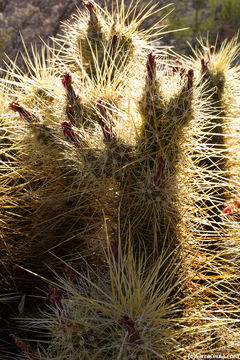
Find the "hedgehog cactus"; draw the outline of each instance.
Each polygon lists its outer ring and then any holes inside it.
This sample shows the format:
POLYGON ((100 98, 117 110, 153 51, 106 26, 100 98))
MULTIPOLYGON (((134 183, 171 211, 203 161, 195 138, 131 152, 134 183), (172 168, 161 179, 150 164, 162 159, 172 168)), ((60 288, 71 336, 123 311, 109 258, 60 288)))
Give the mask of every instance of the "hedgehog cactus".
POLYGON ((137 30, 142 21, 157 11, 155 6, 148 5, 137 10, 138 2, 127 10, 123 2, 116 4, 117 14, 102 9, 93 2, 83 2, 83 8, 75 17, 75 22, 65 23, 65 35, 53 41, 60 47, 58 51, 44 47, 41 56, 33 49, 33 61, 28 54, 25 59, 29 75, 24 74, 12 61, 2 82, 0 129, 1 139, 1 249, 2 290, 11 289, 28 292, 36 280, 23 269, 47 278, 49 266, 57 273, 64 263, 68 267, 64 278, 58 275, 58 283, 51 282, 47 297, 50 309, 27 326, 24 319, 26 333, 35 325, 39 332, 48 330, 48 341, 36 347, 12 332, 11 337, 25 358, 34 359, 182 359, 195 354, 236 351, 239 319, 238 291, 239 287, 239 133, 238 129, 239 85, 239 67, 232 64, 239 49, 236 39, 222 45, 219 50, 208 44, 202 47, 204 51, 195 51, 195 58, 171 59, 170 55, 153 47, 150 40, 161 35, 157 25, 148 30, 137 30))

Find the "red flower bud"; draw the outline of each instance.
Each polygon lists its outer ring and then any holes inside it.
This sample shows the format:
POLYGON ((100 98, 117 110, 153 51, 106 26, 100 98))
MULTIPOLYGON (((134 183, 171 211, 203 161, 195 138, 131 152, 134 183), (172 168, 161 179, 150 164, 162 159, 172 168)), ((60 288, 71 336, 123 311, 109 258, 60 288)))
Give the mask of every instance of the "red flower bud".
POLYGON ((152 84, 153 80, 156 80, 156 55, 153 55, 153 53, 149 51, 147 59, 147 65, 146 63, 147 69, 148 79, 150 84, 152 84))
POLYGON ((103 118, 107 119, 107 114, 106 105, 103 101, 98 99, 99 100, 96 100, 97 109, 98 109, 102 117, 105 117, 103 118))
POLYGON ((193 83, 194 71, 195 70, 191 69, 188 71, 187 78, 188 78, 187 83, 187 90, 189 90, 193 87, 193 83))
POLYGON ((118 38, 118 37, 115 33, 112 38, 111 48, 110 52, 112 57, 114 57, 116 53, 116 49, 118 38))
POLYGON ((93 4, 89 1, 85 2, 83 0, 83 3, 86 7, 88 10, 90 14, 90 22, 92 25, 96 25, 98 23, 98 19, 96 15, 96 10, 93 4))
POLYGON ((230 205, 226 207, 222 212, 224 215, 228 216, 229 215, 233 215, 234 214, 234 210, 232 206, 230 205))
POLYGON ((240 209, 240 201, 239 200, 235 200, 234 199, 233 204, 236 209, 240 209))
POLYGON ((66 107, 66 113, 69 120, 71 124, 76 126, 76 123, 75 112, 72 106, 68 103, 66 107))
POLYGON ((29 360, 35 360, 39 359, 38 355, 37 354, 32 348, 28 341, 22 340, 18 337, 13 334, 10 334, 10 337, 14 340, 16 345, 20 350, 23 354, 27 356, 29 360))
POLYGON ((164 175, 165 161, 162 155, 159 155, 157 159, 157 170, 153 178, 153 181, 156 186, 160 185, 160 184, 164 179, 164 175))
POLYGON ((232 205, 228 205, 223 211, 222 209, 222 213, 227 216, 230 216, 239 214, 240 205, 240 201, 236 200, 235 199, 232 203, 232 205))
POLYGON ((75 285, 77 285, 77 277, 76 273, 72 268, 72 264, 71 263, 67 264, 67 265, 65 269, 65 272, 68 280, 74 284, 75 285))
POLYGON ((212 56, 214 52, 215 48, 213 45, 211 47, 210 45, 209 53, 210 51, 210 56, 212 56))
POLYGON ((203 57, 201 58, 202 72, 205 72, 207 70, 209 62, 209 59, 207 62, 203 57))
POLYGON ((72 85, 72 77, 67 71, 64 75, 63 80, 62 78, 62 83, 66 90, 68 100, 70 103, 74 103, 78 98, 78 96, 76 94, 72 85))
POLYGON ((139 332, 135 326, 135 324, 133 320, 127 315, 124 315, 120 320, 128 331, 127 337, 127 341, 128 345, 132 345, 131 346, 143 344, 143 340, 142 340, 139 332))
POLYGON ((58 310, 60 309, 62 310, 63 308, 61 300, 61 294, 59 290, 49 285, 48 288, 48 293, 47 297, 48 299, 51 303, 54 308, 58 310))
POLYGON ((115 141, 115 135, 113 131, 111 122, 108 117, 107 112, 106 105, 103 101, 99 100, 97 100, 96 103, 98 109, 100 113, 101 114, 97 113, 96 116, 98 123, 101 127, 103 132, 104 137, 104 141, 110 143, 114 141, 115 141), (107 122, 111 124, 108 127, 107 122))
POLYGON ((9 109, 10 109, 14 111, 19 113, 20 117, 25 120, 29 123, 32 123, 37 120, 36 119, 34 116, 32 116, 30 112, 25 109, 17 102, 12 101, 9 105, 9 109))
POLYGON ((177 59, 177 60, 174 61, 174 65, 173 67, 172 65, 170 70, 174 73, 179 73, 181 77, 182 78, 186 70, 183 66, 183 63, 177 59))
POLYGON ((106 124, 104 120, 98 112, 96 115, 96 116, 98 123, 101 127, 103 132, 105 142, 111 143, 111 142, 115 140, 115 135, 113 133, 112 129, 106 124))
POLYGON ((77 134, 72 128, 72 124, 71 123, 67 121, 63 121, 60 125, 63 130, 64 136, 66 136, 79 148, 81 148, 81 142, 78 135, 77 134))
POLYGON ((66 72, 63 79, 62 78, 62 83, 65 88, 68 86, 71 86, 72 82, 72 76, 67 72, 66 72))

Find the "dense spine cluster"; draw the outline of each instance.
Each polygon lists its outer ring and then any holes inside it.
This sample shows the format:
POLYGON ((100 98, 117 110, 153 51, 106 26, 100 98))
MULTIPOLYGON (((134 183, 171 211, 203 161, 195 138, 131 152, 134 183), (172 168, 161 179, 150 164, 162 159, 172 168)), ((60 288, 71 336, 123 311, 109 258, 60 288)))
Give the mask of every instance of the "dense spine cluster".
POLYGON ((35 276, 51 278, 45 300, 49 305, 48 311, 41 311, 38 318, 28 322, 23 318, 25 338, 36 339, 29 329, 37 329, 39 346, 22 338, 16 333, 9 335, 24 359, 36 360, 129 359, 183 359, 192 354, 201 354, 237 351, 239 315, 239 220, 240 216, 239 179, 239 67, 232 66, 239 48, 236 40, 224 43, 219 49, 206 44, 204 53, 195 51, 195 59, 172 59, 152 46, 150 41, 156 26, 146 31, 137 30, 143 20, 157 11, 155 6, 148 5, 136 11, 138 3, 126 9, 123 2, 116 5, 118 17, 101 8, 93 2, 83 2, 83 7, 75 17, 75 21, 65 25, 65 34, 54 40, 61 50, 43 48, 41 57, 33 48, 33 61, 28 55, 25 60, 29 75, 24 74, 13 62, 9 67, 5 79, 1 79, 0 152, 1 183, 0 192, 1 216, 1 270, 4 274, 1 283, 2 292, 12 289, 28 293, 36 281, 35 276), (56 283, 51 277, 49 266, 57 275, 56 283))

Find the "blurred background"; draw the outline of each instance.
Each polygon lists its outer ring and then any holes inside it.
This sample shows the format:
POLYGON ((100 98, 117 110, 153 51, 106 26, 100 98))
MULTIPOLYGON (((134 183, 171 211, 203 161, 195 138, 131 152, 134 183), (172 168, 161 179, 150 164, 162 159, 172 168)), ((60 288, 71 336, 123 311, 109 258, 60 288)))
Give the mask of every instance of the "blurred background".
MULTIPOLYGON (((209 36, 210 42, 214 43, 217 35, 220 41, 226 38, 230 38, 237 34, 240 24, 240 0, 156 0, 152 2, 158 3, 159 8, 171 2, 173 4, 166 10, 158 13, 144 23, 143 26, 147 27, 159 20, 167 12, 174 7, 176 9, 161 23, 167 26, 166 31, 174 30, 184 28, 189 29, 178 32, 169 33, 163 36, 160 40, 159 44, 164 46, 169 45, 173 46, 175 51, 185 54, 190 54, 190 48, 187 44, 189 41, 193 47, 197 42, 197 38, 209 36)), ((71 18, 77 7, 83 7, 80 0, 0 0, 0 67, 3 67, 3 61, 7 59, 5 52, 11 59, 15 58, 17 53, 23 49, 23 46, 20 34, 21 33, 28 48, 31 42, 40 44, 42 38, 45 42, 49 36, 56 36, 61 30, 60 22, 71 18)), ((24 66, 19 56, 18 63, 22 67, 24 66)), ((142 4, 148 4, 149 1, 142 0, 142 4)), ((126 6, 132 0, 125 0, 126 6)), ((97 2, 101 5, 105 2, 101 0, 97 2)), ((104 1, 109 5, 113 1, 104 1)))

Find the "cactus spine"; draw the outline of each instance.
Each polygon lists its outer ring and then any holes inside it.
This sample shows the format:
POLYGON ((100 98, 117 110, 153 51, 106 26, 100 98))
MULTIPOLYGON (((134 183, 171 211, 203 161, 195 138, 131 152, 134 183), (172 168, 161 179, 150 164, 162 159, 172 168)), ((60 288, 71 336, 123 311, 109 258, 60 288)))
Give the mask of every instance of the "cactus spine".
MULTIPOLYGON (((67 279, 58 276, 58 283, 49 285, 48 298, 53 313, 42 313, 36 324, 49 331, 49 344, 36 348, 12 333, 12 339, 27 359, 57 359, 182 359, 193 353, 204 354, 208 351, 236 350, 234 340, 230 339, 238 321, 237 289, 239 285, 239 245, 236 233, 239 228, 239 181, 234 173, 238 171, 238 158, 226 149, 237 149, 238 136, 236 127, 237 91, 239 69, 229 67, 239 46, 234 41, 223 45, 219 52, 208 46, 208 58, 197 55, 197 60, 186 59, 171 61, 150 45, 151 33, 155 27, 146 32, 136 31, 142 21, 137 17, 126 25, 127 18, 136 12, 134 5, 124 15, 124 2, 117 6, 119 14, 116 18, 106 10, 102 10, 93 2, 85 2, 83 10, 75 18, 75 24, 66 24, 64 37, 54 40, 62 46, 59 53, 43 48, 42 58, 34 52, 35 64, 27 56, 26 61, 31 77, 26 76, 13 63, 2 83, 5 91, 1 121, 1 168, 2 231, 1 244, 5 252, 1 266, 10 272, 17 289, 22 290, 19 279, 24 279, 23 267, 46 276, 45 262, 57 271, 63 262, 73 261, 74 265, 67 265, 67 279), (226 288, 231 288, 231 305, 225 309, 230 300, 226 288), (225 331, 228 335, 224 342, 221 334, 225 331), (84 262, 88 262, 87 269, 82 270, 84 262), (79 264, 78 252, 84 260, 79 264), (49 257, 49 251, 55 254, 55 258, 49 257), (76 264, 82 271, 73 270, 76 264)), ((154 7, 145 7, 145 18, 155 11, 154 7)), ((12 286, 11 278, 6 276, 3 288, 12 286)))

